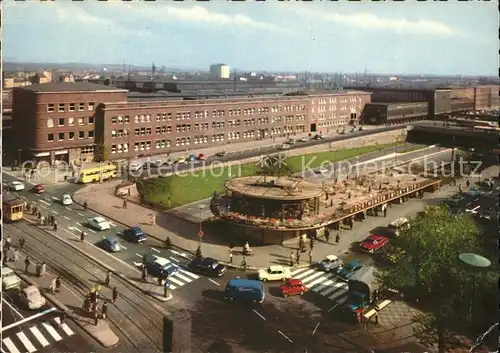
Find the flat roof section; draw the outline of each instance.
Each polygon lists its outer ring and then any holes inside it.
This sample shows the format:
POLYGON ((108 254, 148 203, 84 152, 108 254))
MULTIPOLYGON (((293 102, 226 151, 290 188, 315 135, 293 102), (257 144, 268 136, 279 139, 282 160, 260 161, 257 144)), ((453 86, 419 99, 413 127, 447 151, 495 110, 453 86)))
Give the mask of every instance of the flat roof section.
POLYGON ((102 92, 100 91, 109 92, 129 92, 127 90, 105 85, 96 84, 88 82, 52 82, 50 83, 38 84, 20 87, 15 88, 30 91, 43 93, 60 92, 102 92))
POLYGON ((287 177, 259 176, 251 176, 247 177, 242 177, 229 180, 225 183, 226 190, 250 197, 266 199, 283 200, 303 200, 321 196, 324 193, 320 186, 314 184, 300 179, 287 177))

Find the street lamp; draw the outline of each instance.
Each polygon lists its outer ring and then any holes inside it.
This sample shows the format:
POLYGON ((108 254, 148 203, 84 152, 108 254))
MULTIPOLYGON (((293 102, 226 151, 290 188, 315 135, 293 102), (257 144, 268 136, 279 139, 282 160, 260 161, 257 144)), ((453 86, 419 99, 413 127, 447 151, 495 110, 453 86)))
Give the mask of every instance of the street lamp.
POLYGON ((459 255, 459 259, 468 266, 472 267, 473 271, 473 277, 472 296, 471 311, 474 312, 475 305, 476 273, 478 269, 484 268, 488 268, 491 264, 490 260, 480 255, 472 253, 463 253, 459 255))

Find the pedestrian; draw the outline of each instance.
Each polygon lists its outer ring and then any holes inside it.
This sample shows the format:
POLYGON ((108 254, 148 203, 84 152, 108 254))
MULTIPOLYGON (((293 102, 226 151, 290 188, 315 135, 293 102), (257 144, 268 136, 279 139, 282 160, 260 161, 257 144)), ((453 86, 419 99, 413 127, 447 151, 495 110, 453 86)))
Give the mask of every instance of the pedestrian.
POLYGON ((118 295, 117 287, 116 286, 113 288, 112 295, 112 303, 115 303, 117 299, 118 295))
POLYGON ((96 326, 98 325, 98 321, 99 319, 97 311, 98 310, 94 310, 94 321, 96 326))
POLYGON ((141 278, 143 282, 147 282, 147 277, 148 275, 146 266, 143 265, 142 270, 142 274, 141 278))
POLYGON ((172 244, 171 240, 169 236, 167 236, 165 240, 165 247, 166 249, 170 249, 172 248, 172 244))
POLYGON ((155 218, 154 214, 151 214, 150 217, 150 223, 153 227, 155 224, 155 218))
MULTIPOLYGON (((351 231, 353 228, 353 221, 350 217, 349 222, 349 227, 351 231)), ((378 215, 377 213, 376 216, 378 215)))
POLYGON ((466 183, 466 184, 467 189, 470 185, 470 182, 467 178, 466 183))
POLYGON ((92 308, 91 310, 95 313, 97 313, 97 297, 94 298, 96 298, 95 301, 92 302, 92 308))
POLYGON ((311 237, 310 240, 310 249, 312 250, 314 247, 314 238, 311 237))
POLYGON ((107 271, 105 281, 105 285, 109 287, 111 278, 111 271, 107 271))
POLYGON ((385 208, 384 207, 383 212, 384 217, 387 217, 387 208, 385 208))
POLYGON ((292 251, 289 256, 290 258, 290 266, 291 268, 294 264, 294 255, 292 251))
POLYGON ((300 254, 299 250, 297 250, 296 257, 296 264, 298 265, 300 262, 300 254))
POLYGON ((458 189, 460 193, 462 192, 462 188, 461 184, 459 184, 458 189))
POLYGON ((88 207, 88 205, 87 201, 84 201, 83 205, 84 211, 87 211, 88 207))
POLYGON ((162 286, 162 282, 164 274, 163 271, 162 271, 157 278, 157 280, 158 286, 162 286))
POLYGON ((25 272, 28 273, 29 273, 29 268, 31 264, 31 262, 29 256, 27 256, 24 262, 25 266, 25 272))
POLYGON ((243 257, 241 264, 242 267, 245 272, 247 269, 247 263, 245 257, 243 257))
POLYGON ((54 294, 56 290, 56 277, 52 279, 51 283, 49 288, 51 292, 52 293, 54 294))
POLYGON ((233 253, 231 249, 229 252, 229 263, 232 264, 233 260, 233 253))
POLYGON ((104 301, 101 309, 101 317, 104 321, 107 317, 107 303, 108 302, 104 301))
POLYGON ((309 263, 312 263, 312 248, 309 252, 309 263))
POLYGON ((17 249, 14 249, 13 252, 13 261, 17 263, 18 261, 19 263, 19 253, 17 249))
POLYGON ((60 293, 61 289, 61 281, 60 277, 56 277, 55 282, 55 291, 56 293, 60 293))
POLYGON ((336 235, 335 240, 336 244, 339 244, 340 238, 340 233, 339 231, 336 235))
POLYGON ((46 263, 44 262, 43 261, 40 265, 40 275, 38 276, 43 277, 44 277, 46 273, 46 263))
POLYGON ((305 246, 303 237, 301 236, 299 239, 299 248, 300 250, 304 249, 305 246))
POLYGON ((66 311, 61 311, 59 315, 60 323, 59 321, 59 326, 60 326, 65 323, 64 322, 67 316, 66 311))
POLYGON ((125 198, 123 201, 123 208, 126 209, 127 209, 127 201, 125 198))
POLYGON ((21 237, 19 240, 19 246, 21 250, 24 246, 25 242, 25 241, 24 237, 21 237))
POLYGON ((54 219, 53 224, 53 231, 56 232, 57 232, 58 226, 56 221, 54 219))
POLYGON ((325 230, 325 239, 326 243, 329 243, 330 233, 330 231, 329 230, 325 230))
POLYGON ((83 230, 82 229, 80 236, 80 242, 84 242, 85 236, 85 234, 83 230))
POLYGON ((6 240, 5 238, 5 243, 4 247, 6 251, 9 251, 11 247, 11 240, 10 236, 7 236, 6 240))

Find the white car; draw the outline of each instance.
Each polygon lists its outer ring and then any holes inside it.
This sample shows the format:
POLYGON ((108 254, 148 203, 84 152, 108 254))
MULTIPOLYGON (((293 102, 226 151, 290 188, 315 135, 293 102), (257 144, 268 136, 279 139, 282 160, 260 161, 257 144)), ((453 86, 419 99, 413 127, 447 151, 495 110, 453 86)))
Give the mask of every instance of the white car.
POLYGON ((20 295, 20 301, 27 307, 32 310, 38 309, 42 307, 46 304, 46 299, 41 294, 39 290, 36 286, 29 286, 21 290, 20 295))
POLYGON ((16 181, 12 181, 9 186, 11 190, 18 191, 23 190, 25 189, 25 185, 23 183, 16 181))
POLYGON ((71 196, 68 194, 64 194, 61 199, 61 203, 66 206, 71 205, 73 202, 71 196))
POLYGON ((290 144, 286 143, 284 143, 278 148, 282 150, 289 149, 291 147, 290 144))
POLYGON ((111 225, 105 218, 98 216, 97 217, 91 218, 87 220, 87 224, 91 227, 97 230, 101 231, 108 230, 111 228, 111 225))
POLYGON ((328 173, 329 171, 328 169, 324 168, 319 168, 321 169, 317 169, 313 172, 315 172, 315 174, 323 175, 328 173))
POLYGON ((21 279, 15 274, 13 270, 7 267, 3 267, 2 270, 2 286, 3 290, 18 289, 20 288, 21 284, 21 279))
POLYGON ((270 266, 269 268, 265 269, 260 269, 258 272, 258 276, 259 280, 266 282, 267 281, 274 281, 279 280, 284 281, 288 278, 292 277, 291 273, 290 268, 282 266, 270 266))

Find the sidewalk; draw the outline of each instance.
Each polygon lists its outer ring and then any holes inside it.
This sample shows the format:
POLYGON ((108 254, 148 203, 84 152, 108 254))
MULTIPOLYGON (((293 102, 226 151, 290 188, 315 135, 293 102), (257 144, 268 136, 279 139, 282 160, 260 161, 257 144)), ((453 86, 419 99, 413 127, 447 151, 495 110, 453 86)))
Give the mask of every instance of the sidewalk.
MULTIPOLYGON (((89 203, 89 208, 116 222, 129 226, 134 226, 140 224, 142 229, 150 236, 162 242, 169 236, 174 247, 193 254, 200 243, 197 235, 200 226, 173 216, 167 212, 159 212, 131 202, 128 203, 127 209, 122 209, 122 199, 113 195, 116 182, 85 187, 74 194, 74 201, 82 205, 85 200, 89 203), (155 216, 156 225, 151 225, 151 214, 155 216)), ((395 205, 390 208, 387 218, 381 217, 369 217, 365 222, 356 222, 352 230, 342 230, 339 244, 333 244, 333 235, 330 243, 320 240, 316 242, 313 253, 313 262, 322 260, 326 256, 332 254, 343 257, 350 256, 352 243, 363 240, 378 223, 386 225, 396 218, 412 216, 423 210, 426 203, 433 199, 439 200, 443 198, 450 197, 457 192, 457 187, 444 186, 438 192, 431 194, 425 194, 424 199, 413 199, 401 206, 395 205)), ((296 246, 269 245, 265 246, 255 247, 255 255, 246 258, 249 270, 266 267, 273 263, 278 264, 288 265, 290 253, 296 251, 296 246)), ((203 237, 202 251, 204 256, 214 258, 227 265, 228 258, 227 240, 217 238, 206 233, 203 237)), ((242 258, 238 255, 234 255, 233 263, 228 265, 239 268, 242 258)), ((307 253, 302 259, 301 267, 309 265, 307 253)))
POLYGON ((50 268, 47 268, 47 274, 43 277, 39 277, 34 274, 36 264, 32 263, 28 273, 24 271, 26 266, 24 264, 25 256, 20 250, 20 262, 8 262, 7 265, 14 270, 19 277, 30 285, 38 287, 40 291, 47 299, 50 302, 61 311, 66 311, 69 317, 86 332, 104 347, 108 348, 117 346, 119 342, 119 338, 111 329, 108 322, 100 319, 95 326, 94 317, 90 315, 84 316, 83 310, 74 310, 70 308, 81 308, 84 298, 78 295, 63 283, 62 284, 61 292, 56 294, 52 294, 50 288, 52 280, 56 275, 52 273, 50 268))

